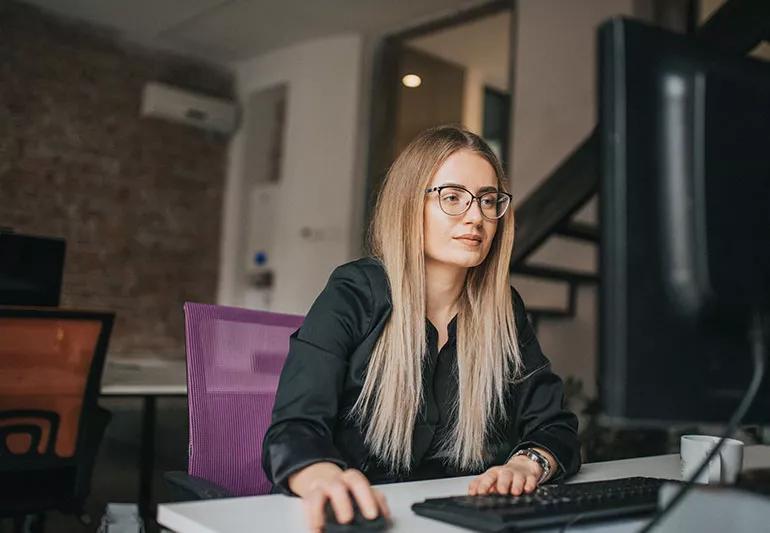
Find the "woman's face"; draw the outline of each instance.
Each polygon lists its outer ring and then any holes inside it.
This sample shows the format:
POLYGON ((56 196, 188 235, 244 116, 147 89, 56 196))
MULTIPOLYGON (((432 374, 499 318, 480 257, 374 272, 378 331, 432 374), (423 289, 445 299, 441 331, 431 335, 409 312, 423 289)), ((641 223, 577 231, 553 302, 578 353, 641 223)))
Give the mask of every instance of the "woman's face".
MULTIPOLYGON (((424 250, 426 264, 435 263, 466 268, 474 267, 482 263, 488 253, 499 221, 486 219, 482 214, 477 200, 473 200, 469 209, 460 215, 448 215, 441 209, 438 191, 426 194, 424 210, 424 250)), ((498 191, 498 181, 493 167, 486 159, 469 150, 459 150, 453 154, 439 167, 428 188, 450 185, 456 185, 466 189, 476 196, 491 191, 498 191)))

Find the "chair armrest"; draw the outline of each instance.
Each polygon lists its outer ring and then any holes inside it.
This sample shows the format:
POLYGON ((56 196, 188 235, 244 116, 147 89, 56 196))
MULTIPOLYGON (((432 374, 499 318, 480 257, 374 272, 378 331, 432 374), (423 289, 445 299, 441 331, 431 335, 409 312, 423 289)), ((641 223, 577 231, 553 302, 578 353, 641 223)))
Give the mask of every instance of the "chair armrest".
POLYGON ((190 475, 185 472, 179 471, 173 471, 169 472, 164 472, 163 477, 174 497, 175 501, 183 501, 200 500, 233 497, 233 494, 221 487, 204 479, 190 475))

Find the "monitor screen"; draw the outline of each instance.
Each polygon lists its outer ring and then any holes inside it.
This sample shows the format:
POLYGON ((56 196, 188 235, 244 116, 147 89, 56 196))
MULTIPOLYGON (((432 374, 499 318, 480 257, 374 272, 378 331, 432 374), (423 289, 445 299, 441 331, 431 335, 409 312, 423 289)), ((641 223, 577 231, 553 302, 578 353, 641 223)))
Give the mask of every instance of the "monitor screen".
POLYGON ((59 302, 65 253, 65 241, 61 239, 28 236, 14 233, 0 232, 0 305, 41 306, 58 306, 59 302))
MULTIPOLYGON (((750 311, 766 308, 770 297, 770 106, 770 64, 705 48, 689 38, 629 20, 614 19, 599 28, 599 94, 601 159, 600 336, 599 386, 603 413, 616 421, 665 425, 671 422, 726 422, 738 404, 751 378, 751 356, 748 335, 750 311)), ((752 422, 770 422, 770 389, 766 380, 746 419, 752 422)))

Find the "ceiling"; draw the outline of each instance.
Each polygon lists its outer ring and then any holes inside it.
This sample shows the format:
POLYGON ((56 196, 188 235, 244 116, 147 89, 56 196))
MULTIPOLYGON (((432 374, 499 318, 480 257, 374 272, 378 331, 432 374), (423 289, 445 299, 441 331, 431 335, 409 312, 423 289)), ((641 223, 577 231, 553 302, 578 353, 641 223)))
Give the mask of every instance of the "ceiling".
POLYGON ((487 0, 134 0, 127 1, 102 0, 23 0, 53 13, 114 30, 124 39, 151 47, 168 49, 222 63, 229 63, 253 57, 274 49, 304 41, 344 33, 375 35, 390 33, 486 3, 487 0))

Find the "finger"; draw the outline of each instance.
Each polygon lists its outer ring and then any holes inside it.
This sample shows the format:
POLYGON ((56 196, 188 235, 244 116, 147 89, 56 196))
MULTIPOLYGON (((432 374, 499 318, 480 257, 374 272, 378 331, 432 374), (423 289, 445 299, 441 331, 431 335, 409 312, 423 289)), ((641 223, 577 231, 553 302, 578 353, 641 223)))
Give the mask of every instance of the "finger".
POLYGON ((468 494, 471 495, 476 495, 477 493, 478 487, 480 480, 478 477, 472 480, 469 484, 468 489, 468 494))
POLYGON ((320 489, 312 492, 304 499, 303 504, 307 523, 310 530, 320 530, 323 526, 325 522, 324 509, 324 505, 326 501, 325 495, 320 489))
POLYGON ((517 472, 514 476, 512 481, 510 493, 514 495, 518 496, 522 494, 525 481, 525 476, 517 472))
POLYGON ((362 514, 368 519, 375 519, 378 515, 378 504, 372 492, 372 489, 366 477, 360 472, 356 470, 347 470, 343 475, 343 479, 355 499, 362 514))
POLYGON ((497 478, 497 474, 495 470, 490 470, 481 476, 477 491, 480 494, 488 494, 489 490, 496 482, 497 478))
POLYGON ((525 482, 524 489, 525 493, 530 493, 534 491, 537 487, 537 479, 536 477, 532 475, 528 475, 525 482))
POLYGON ((340 523, 348 523, 352 521, 353 517, 353 507, 347 487, 342 481, 339 481, 334 483, 326 490, 334 510, 336 519, 340 523))
POLYGON ((385 495, 380 491, 376 489, 373 489, 373 493, 377 501, 380 510, 383 515, 387 518, 391 518, 391 512, 387 503, 385 495))
POLYGON ((496 485, 496 492, 500 494, 508 494, 510 490, 513 478, 513 472, 507 468, 503 468, 498 474, 496 485))

